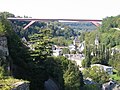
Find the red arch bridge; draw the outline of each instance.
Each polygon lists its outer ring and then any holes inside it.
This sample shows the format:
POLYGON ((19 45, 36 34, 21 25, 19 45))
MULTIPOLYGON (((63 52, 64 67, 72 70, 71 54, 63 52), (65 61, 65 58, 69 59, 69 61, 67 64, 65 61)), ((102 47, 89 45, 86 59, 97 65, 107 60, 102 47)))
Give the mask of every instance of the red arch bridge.
POLYGON ((44 19, 30 18, 7 18, 8 20, 12 20, 25 21, 29 21, 29 24, 24 27, 24 29, 26 29, 35 22, 41 21, 42 22, 47 22, 51 21, 52 22, 56 21, 60 22, 64 21, 63 22, 67 21, 65 22, 82 22, 80 21, 85 22, 90 22, 94 24, 94 25, 98 27, 99 25, 100 27, 100 22, 101 24, 102 20, 90 19, 44 19))

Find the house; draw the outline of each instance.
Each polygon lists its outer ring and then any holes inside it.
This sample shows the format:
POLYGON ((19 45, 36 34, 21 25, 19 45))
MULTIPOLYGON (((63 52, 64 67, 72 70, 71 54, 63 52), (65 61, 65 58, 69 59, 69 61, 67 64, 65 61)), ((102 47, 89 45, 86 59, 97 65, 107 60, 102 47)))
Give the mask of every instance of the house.
POLYGON ((56 50, 57 47, 58 49, 57 45, 52 45, 52 50, 56 50))
POLYGON ((64 48, 64 46, 62 47, 63 46, 52 45, 53 56, 57 56, 55 57, 60 56, 62 55, 62 48, 64 48))
POLYGON ((80 42, 81 41, 77 38, 79 37, 75 37, 75 39, 73 41, 73 45, 79 46, 80 42))
POLYGON ((114 80, 113 82, 112 80, 108 82, 103 84, 102 86, 102 90, 120 90, 120 85, 118 85, 114 80))
POLYGON ((58 49, 53 50, 53 56, 57 56, 55 57, 60 56, 62 55, 62 49, 56 48, 58 49))
POLYGON ((103 65, 99 64, 95 64, 91 65, 91 67, 96 66, 100 67, 102 69, 110 75, 114 74, 113 73, 113 67, 103 65))
POLYGON ((97 84, 97 83, 93 81, 88 79, 84 79, 83 82, 84 80, 84 84, 89 85, 93 84, 97 84))
POLYGON ((26 46, 30 48, 30 50, 35 51, 35 47, 34 49, 33 44, 30 43, 26 46))
POLYGON ((85 58, 84 54, 64 54, 62 55, 72 61, 75 61, 77 65, 81 67, 83 65, 81 64, 83 59, 85 59, 85 58))
POLYGON ((22 40, 22 42, 27 43, 27 41, 25 37, 23 37, 22 40))
POLYGON ((84 41, 81 43, 80 44, 78 48, 79 52, 83 52, 83 51, 85 48, 85 41, 84 41))
POLYGON ((71 52, 76 50, 76 46, 72 44, 71 44, 68 46, 70 51, 71 52))
POLYGON ((114 55, 116 53, 120 53, 120 48, 114 47, 110 50, 112 50, 111 55, 114 55))

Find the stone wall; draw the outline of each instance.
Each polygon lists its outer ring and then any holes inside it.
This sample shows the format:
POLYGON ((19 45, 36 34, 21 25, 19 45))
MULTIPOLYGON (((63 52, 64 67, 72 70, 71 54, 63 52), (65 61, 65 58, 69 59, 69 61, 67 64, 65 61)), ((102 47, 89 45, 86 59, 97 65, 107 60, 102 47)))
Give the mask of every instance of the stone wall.
POLYGON ((29 83, 27 82, 18 82, 12 85, 16 88, 11 89, 14 90, 30 90, 29 87, 29 83))

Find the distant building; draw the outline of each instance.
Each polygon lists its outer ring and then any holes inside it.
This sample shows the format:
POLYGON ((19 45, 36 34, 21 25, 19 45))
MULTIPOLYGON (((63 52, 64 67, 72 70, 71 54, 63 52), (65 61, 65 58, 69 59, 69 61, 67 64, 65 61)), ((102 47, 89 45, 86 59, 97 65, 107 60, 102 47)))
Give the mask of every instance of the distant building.
POLYGON ((64 28, 61 28, 61 30, 64 30, 64 28))
POLYGON ((81 41, 77 38, 79 37, 75 37, 75 39, 73 41, 73 45, 79 46, 80 42, 81 41))
POLYGON ((120 48, 115 47, 110 50, 112 50, 111 55, 113 55, 117 53, 120 53, 120 48))
POLYGON ((22 40, 22 42, 27 43, 27 41, 25 37, 23 37, 22 40))
POLYGON ((77 65, 81 67, 83 65, 81 64, 83 59, 85 59, 85 58, 84 54, 65 54, 62 56, 64 56, 70 60, 73 61, 75 61, 77 65))
POLYGON ((99 64, 92 64, 91 67, 96 66, 100 67, 102 69, 106 72, 111 75, 113 74, 113 67, 103 65, 99 64))
POLYGON ((83 51, 85 48, 85 41, 84 41, 81 43, 80 44, 78 48, 79 52, 83 52, 83 51))
POLYGON ((67 48, 69 47, 66 46, 62 46, 52 45, 52 50, 54 50, 58 48, 60 49, 67 48))
POLYGON ((70 52, 75 51, 76 51, 76 46, 72 44, 71 44, 67 47, 69 47, 70 52))
POLYGON ((102 85, 102 90, 120 90, 120 84, 119 86, 116 82, 112 81, 110 81, 102 85))
POLYGON ((91 80, 87 79, 85 79, 84 82, 84 84, 89 85, 93 84, 97 84, 97 83, 91 80))
POLYGON ((60 56, 62 55, 62 49, 56 48, 58 49, 53 50, 53 56, 57 56, 55 57, 60 56))
POLYGON ((26 46, 30 48, 30 50, 35 51, 35 47, 34 49, 33 44, 30 43, 26 46))
POLYGON ((52 45, 52 50, 56 50, 58 48, 57 45, 52 45))

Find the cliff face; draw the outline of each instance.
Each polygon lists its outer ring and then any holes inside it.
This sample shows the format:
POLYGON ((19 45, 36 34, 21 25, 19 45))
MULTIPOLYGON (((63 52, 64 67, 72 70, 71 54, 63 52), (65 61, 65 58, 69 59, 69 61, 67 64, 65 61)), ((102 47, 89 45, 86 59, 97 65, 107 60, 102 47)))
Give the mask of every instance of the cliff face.
POLYGON ((9 70, 10 68, 8 64, 7 56, 8 57, 9 56, 9 52, 7 44, 7 37, 3 36, 0 36, 0 66, 4 66, 4 69, 9 70), (7 66, 6 67, 6 65, 7 65, 7 66))
MULTIPOLYGON (((9 56, 8 43, 7 43, 7 37, 6 36, 0 36, 0 66, 3 66, 5 70, 7 70, 8 71, 8 73, 11 73, 10 69, 11 69, 11 65, 10 65, 11 63, 10 62, 11 60, 10 56, 9 56)), ((25 82, 25 81, 19 81, 19 82, 13 84, 12 86, 16 88, 14 88, 12 90, 29 90, 29 82, 25 82)), ((3 85, 0 83, 1 85, 3 85)), ((1 86, 0 88, 2 88, 1 86)), ((13 79, 14 82, 14 79, 13 79)), ((10 87, 12 87, 10 86, 10 87)), ((7 79, 6 79, 7 80, 7 79)), ((0 90, 1 90, 1 89, 0 90)))
POLYGON ((0 57, 5 58, 7 57, 5 56, 9 56, 9 53, 7 43, 7 38, 4 36, 0 36, 0 57))

